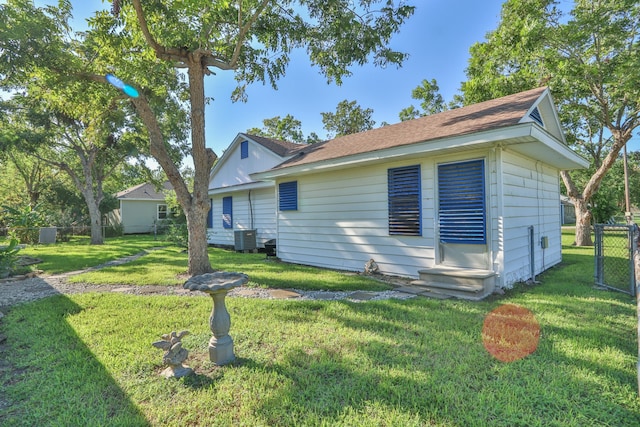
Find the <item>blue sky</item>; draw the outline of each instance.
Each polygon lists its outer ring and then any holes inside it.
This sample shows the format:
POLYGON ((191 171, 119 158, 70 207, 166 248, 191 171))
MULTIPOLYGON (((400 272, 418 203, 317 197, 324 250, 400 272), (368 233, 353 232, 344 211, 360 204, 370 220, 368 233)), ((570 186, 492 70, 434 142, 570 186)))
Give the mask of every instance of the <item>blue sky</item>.
MULTIPOLYGON (((450 101, 464 80, 471 44, 484 40, 486 33, 496 28, 499 22, 502 0, 414 0, 416 12, 392 40, 391 47, 409 54, 409 58, 401 68, 391 67, 384 69, 368 65, 352 68, 353 75, 345 80, 342 85, 328 84, 317 68, 311 66, 303 50, 292 56, 286 76, 279 81, 277 91, 269 85, 254 84, 247 89, 248 99, 246 103, 234 103, 229 99, 236 84, 232 72, 216 70, 216 74, 205 78, 206 94, 214 100, 206 106, 206 142, 219 156, 238 133, 254 127, 261 128, 263 119, 290 114, 302 122, 302 129, 305 136, 313 132, 324 138, 326 134, 321 122, 321 112, 334 112, 341 100, 356 101, 361 107, 373 109, 373 118, 379 127, 382 122, 397 123, 399 111, 412 104, 417 105, 410 92, 425 79, 436 79, 446 101, 450 101)), ((111 5, 101 0, 73 0, 75 26, 85 26, 84 19, 100 9, 109 9, 111 5)), ((634 149, 637 141, 629 143, 629 149, 634 149)))

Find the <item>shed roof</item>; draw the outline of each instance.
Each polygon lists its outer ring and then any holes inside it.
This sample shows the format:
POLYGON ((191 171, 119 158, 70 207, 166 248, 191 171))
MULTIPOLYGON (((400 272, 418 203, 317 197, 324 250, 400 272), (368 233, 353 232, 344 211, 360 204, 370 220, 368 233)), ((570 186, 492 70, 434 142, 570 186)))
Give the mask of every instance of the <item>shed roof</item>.
POLYGON ((121 200, 165 200, 165 195, 162 190, 172 190, 173 188, 169 181, 165 181, 162 185, 162 187, 159 192, 154 183, 145 183, 134 186, 117 193, 115 197, 121 200))

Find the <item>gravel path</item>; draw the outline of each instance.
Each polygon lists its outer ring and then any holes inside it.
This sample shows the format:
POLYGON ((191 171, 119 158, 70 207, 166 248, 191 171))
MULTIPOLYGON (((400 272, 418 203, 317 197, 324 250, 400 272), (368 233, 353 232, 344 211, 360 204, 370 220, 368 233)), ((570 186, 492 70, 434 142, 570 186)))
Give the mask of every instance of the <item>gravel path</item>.
MULTIPOLYGON (((178 286, 139 286, 117 285, 96 285, 68 283, 68 277, 74 275, 110 266, 126 263, 145 255, 146 251, 135 255, 117 260, 85 270, 62 274, 0 281, 0 312, 5 312, 10 307, 14 305, 32 301, 58 294, 72 294, 90 292, 112 292, 137 295, 174 295, 190 297, 208 296, 200 291, 193 292, 178 286)), ((240 287, 229 291, 229 297, 261 298, 274 299, 312 299, 329 300, 344 299, 354 301, 364 301, 394 298, 399 299, 415 298, 414 294, 394 290, 378 292, 361 291, 343 292, 289 290, 240 287)), ((400 286, 405 282, 401 279, 391 279, 387 278, 386 282, 400 286)))

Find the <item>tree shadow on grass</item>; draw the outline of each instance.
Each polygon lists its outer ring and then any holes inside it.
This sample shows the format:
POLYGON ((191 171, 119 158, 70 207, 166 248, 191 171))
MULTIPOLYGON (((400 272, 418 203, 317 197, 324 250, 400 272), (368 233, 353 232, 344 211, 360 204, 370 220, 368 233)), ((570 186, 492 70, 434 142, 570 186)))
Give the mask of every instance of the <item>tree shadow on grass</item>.
MULTIPOLYGON (((494 305, 486 303, 444 302, 423 300, 390 301, 362 304, 341 302, 311 304, 319 313, 314 322, 323 325, 314 331, 326 331, 327 337, 306 340, 306 344, 282 348, 275 364, 254 362, 260 369, 272 371, 281 378, 277 390, 265 397, 255 409, 256 417, 287 425, 323 423, 347 424, 357 418, 390 422, 386 417, 393 413, 393 421, 415 425, 430 424, 481 425, 542 425, 582 423, 606 424, 619 421, 621 425, 637 425, 640 420, 637 404, 628 404, 624 381, 633 379, 613 367, 565 357, 547 343, 531 356, 513 363, 503 363, 492 358, 483 347, 481 333, 484 316, 494 305), (605 399, 601 397, 603 383, 618 390, 605 399), (339 334, 347 339, 331 340, 331 334, 339 334)), ((288 304, 281 310, 274 306, 271 315, 279 319, 312 321, 310 309, 302 304, 288 304)))
POLYGON ((80 312, 81 308, 65 296, 58 295, 32 303, 16 306, 3 319, 0 328, 7 338, 0 351, 0 359, 5 362, 0 373, 0 383, 6 400, 0 411, 0 425, 110 425, 149 426, 149 422, 127 396, 104 366, 99 362, 66 321, 66 317, 80 312))

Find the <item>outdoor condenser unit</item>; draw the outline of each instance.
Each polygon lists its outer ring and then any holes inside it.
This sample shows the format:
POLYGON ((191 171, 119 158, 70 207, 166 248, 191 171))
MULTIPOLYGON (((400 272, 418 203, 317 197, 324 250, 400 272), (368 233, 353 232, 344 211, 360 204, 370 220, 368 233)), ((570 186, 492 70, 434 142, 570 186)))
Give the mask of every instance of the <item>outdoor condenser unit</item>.
POLYGON ((249 229, 245 230, 237 230, 234 232, 235 244, 235 251, 248 251, 257 249, 256 243, 256 239, 257 231, 254 229, 249 229))

